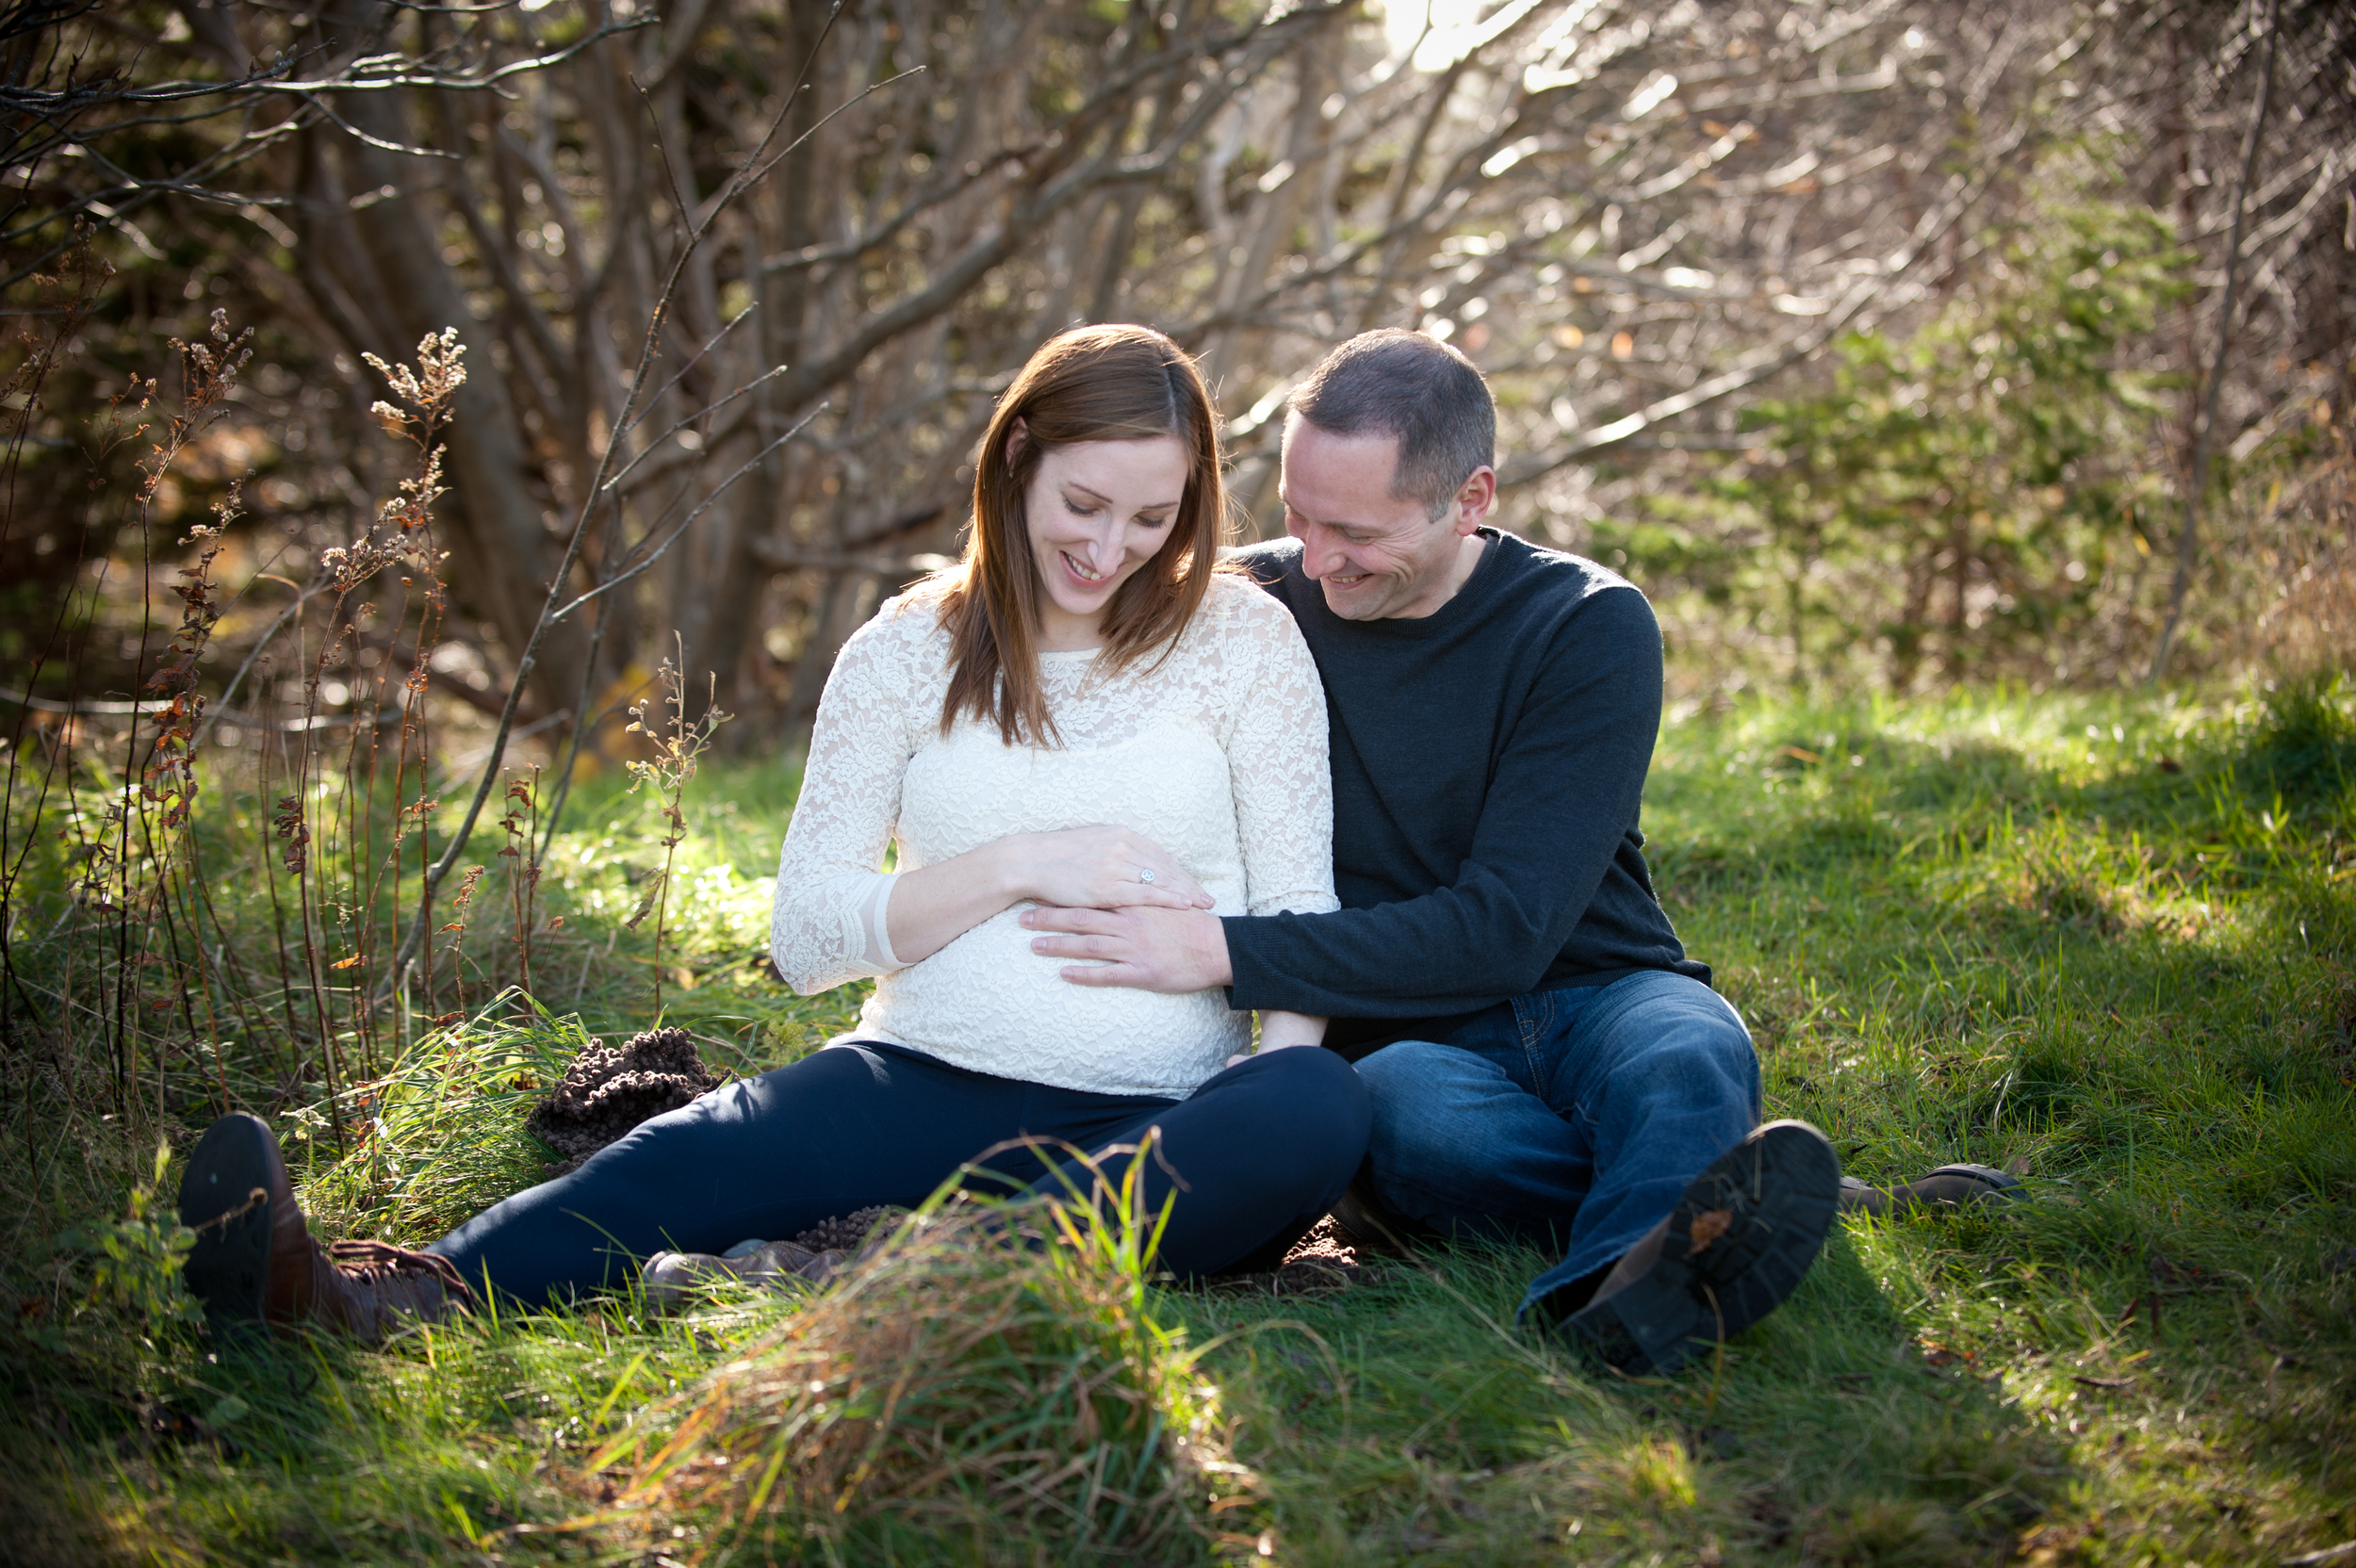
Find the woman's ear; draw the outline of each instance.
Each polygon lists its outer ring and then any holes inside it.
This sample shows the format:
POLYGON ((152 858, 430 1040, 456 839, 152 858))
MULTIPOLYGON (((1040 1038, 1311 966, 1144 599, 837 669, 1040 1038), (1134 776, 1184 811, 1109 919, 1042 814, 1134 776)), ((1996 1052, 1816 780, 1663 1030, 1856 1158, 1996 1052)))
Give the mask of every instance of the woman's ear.
POLYGON ((1009 468, 1015 466, 1029 438, 1026 420, 1018 416, 1012 422, 1006 441, 1005 457, 1009 468))

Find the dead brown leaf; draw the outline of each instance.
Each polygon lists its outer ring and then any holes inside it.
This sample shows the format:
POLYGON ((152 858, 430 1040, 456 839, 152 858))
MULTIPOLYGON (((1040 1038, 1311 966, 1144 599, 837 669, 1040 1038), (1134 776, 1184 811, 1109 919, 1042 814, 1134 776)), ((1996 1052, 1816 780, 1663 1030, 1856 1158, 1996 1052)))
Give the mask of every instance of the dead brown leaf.
POLYGON ((1698 1255, 1707 1250, 1731 1228, 1733 1221, 1731 1211, 1723 1209, 1705 1212, 1694 1218, 1690 1227, 1689 1256, 1698 1255))

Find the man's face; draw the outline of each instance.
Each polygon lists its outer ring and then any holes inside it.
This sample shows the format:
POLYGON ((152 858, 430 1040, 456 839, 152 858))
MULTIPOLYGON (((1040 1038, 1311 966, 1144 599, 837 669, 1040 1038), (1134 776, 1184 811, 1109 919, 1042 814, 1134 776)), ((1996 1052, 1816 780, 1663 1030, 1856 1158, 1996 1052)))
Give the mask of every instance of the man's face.
MULTIPOLYGON (((1415 618, 1431 614, 1447 602, 1463 580, 1463 543, 1487 512, 1487 492, 1470 500, 1461 492, 1435 521, 1425 501, 1390 493, 1398 464, 1398 437, 1388 433, 1338 436, 1297 416, 1289 421, 1284 439, 1280 485, 1289 534, 1302 541, 1304 572, 1320 584, 1329 609, 1343 619, 1415 618)), ((1490 471, 1483 467, 1466 486, 1478 490, 1490 471)))

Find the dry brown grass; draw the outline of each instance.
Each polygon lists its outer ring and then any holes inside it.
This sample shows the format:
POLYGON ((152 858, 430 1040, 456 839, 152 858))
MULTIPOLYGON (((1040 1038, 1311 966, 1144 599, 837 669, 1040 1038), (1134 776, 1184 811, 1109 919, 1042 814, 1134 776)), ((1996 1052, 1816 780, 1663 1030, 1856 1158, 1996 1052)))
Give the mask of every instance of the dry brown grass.
POLYGON ((1193 1357, 1147 1317, 1136 1225, 1122 1225, 1060 1203, 968 1204, 911 1216, 871 1260, 789 1318, 768 1338, 610 1446, 597 1464, 629 1476, 617 1500, 678 1554, 669 1521, 700 1516, 701 1561, 777 1560, 861 1542, 870 1549, 963 1540, 973 1560, 1031 1560, 1037 1543, 1052 1537, 1062 1559, 1185 1560, 1207 1550, 1206 1519, 1251 1487, 1250 1474, 1228 1458, 1213 1389, 1193 1375, 1193 1357))

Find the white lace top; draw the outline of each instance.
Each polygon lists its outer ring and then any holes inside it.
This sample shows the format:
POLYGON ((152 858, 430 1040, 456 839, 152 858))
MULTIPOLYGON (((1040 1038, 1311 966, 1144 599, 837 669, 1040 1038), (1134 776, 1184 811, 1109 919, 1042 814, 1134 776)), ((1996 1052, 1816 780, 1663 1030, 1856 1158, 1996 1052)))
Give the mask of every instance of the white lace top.
POLYGON ((1058 973, 1068 961, 1033 955, 1016 906, 970 929, 921 962, 901 965, 891 953, 884 913, 894 874, 877 871, 888 841, 896 842, 898 869, 916 870, 1014 833, 1116 824, 1150 837, 1201 882, 1220 915, 1333 911, 1331 782, 1323 691, 1304 641, 1285 609, 1242 577, 1221 574, 1166 661, 1147 657, 1117 678, 1097 678, 1092 651, 1041 655, 1042 680, 1061 747, 1005 746, 994 725, 962 717, 945 739, 939 730, 950 645, 927 599, 895 596, 843 646, 823 694, 801 792, 781 853, 771 942, 778 972, 804 995, 870 973, 879 976, 855 1037, 903 1044, 978 1072, 1096 1092, 1185 1096, 1249 1043, 1248 1015, 1229 1011, 1220 989, 1175 996, 1068 984, 1058 973))

